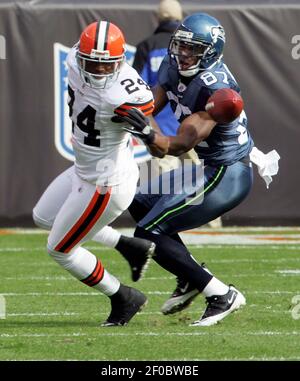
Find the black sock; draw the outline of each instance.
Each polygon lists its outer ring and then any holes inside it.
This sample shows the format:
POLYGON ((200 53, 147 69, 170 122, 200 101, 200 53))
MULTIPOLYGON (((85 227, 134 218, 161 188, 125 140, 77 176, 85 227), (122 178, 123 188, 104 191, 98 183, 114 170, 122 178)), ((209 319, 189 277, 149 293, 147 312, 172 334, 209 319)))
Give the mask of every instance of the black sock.
POLYGON ((181 279, 184 279, 194 285, 201 293, 213 276, 203 269, 193 258, 183 243, 180 243, 169 236, 161 234, 154 234, 138 226, 135 231, 135 236, 148 239, 156 243, 155 255, 152 257, 158 264, 168 271, 174 274, 181 279))
MULTIPOLYGON (((170 237, 185 247, 185 246, 181 238, 178 233, 174 233, 176 234, 172 234, 170 237)), ((191 286, 192 284, 192 283, 187 281, 187 280, 182 277, 177 277, 179 281, 184 282, 182 283, 186 283, 188 282, 191 286)), ((195 288, 197 288, 196 286, 195 288)))

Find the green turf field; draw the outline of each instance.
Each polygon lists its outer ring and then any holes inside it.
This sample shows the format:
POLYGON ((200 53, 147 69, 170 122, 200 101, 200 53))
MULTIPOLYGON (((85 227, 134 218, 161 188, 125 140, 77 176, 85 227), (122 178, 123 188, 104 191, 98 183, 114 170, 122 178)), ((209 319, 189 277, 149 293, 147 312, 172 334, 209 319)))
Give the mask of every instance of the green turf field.
MULTIPOLYGON (((189 323, 198 318, 205 306, 201 294, 189 309, 176 315, 164 316, 159 312, 161 306, 175 286, 174 277, 152 262, 144 279, 137 283, 137 287, 147 294, 149 301, 145 309, 133 319, 127 327, 111 328, 101 328, 98 324, 106 318, 110 310, 109 300, 96 291, 77 281, 61 268, 45 253, 46 234, 5 234, 0 236, 0 272, 1 286, 0 291, 6 302, 6 318, 0 320, 0 360, 203 360, 250 360, 300 360, 300 248, 295 245, 233 246, 227 245, 190 247, 195 258, 202 262, 222 280, 236 285, 247 297, 247 306, 228 317, 220 324, 210 327, 189 327, 189 323)), ((128 265, 116 251, 92 243, 87 245, 102 261, 108 270, 125 283, 131 285, 128 265)))

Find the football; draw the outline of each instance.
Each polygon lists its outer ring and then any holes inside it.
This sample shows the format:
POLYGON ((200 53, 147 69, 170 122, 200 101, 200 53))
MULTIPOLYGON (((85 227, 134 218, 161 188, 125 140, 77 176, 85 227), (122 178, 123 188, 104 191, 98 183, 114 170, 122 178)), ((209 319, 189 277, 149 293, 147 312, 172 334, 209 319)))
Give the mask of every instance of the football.
POLYGON ((242 97, 235 91, 231 89, 227 88, 223 88, 215 91, 209 98, 205 107, 206 112, 218 123, 229 123, 236 119, 241 113, 244 107, 244 103, 242 97))

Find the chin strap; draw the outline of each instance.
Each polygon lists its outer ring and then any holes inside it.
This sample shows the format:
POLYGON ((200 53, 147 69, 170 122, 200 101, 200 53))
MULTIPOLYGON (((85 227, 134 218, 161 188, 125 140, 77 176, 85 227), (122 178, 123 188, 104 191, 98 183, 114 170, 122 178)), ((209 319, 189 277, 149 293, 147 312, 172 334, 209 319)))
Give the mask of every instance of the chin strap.
POLYGON ((267 190, 269 187, 269 185, 272 181, 272 176, 274 176, 278 173, 279 169, 278 160, 279 162, 280 157, 276 150, 273 150, 265 154, 256 147, 253 147, 250 153, 250 159, 258 168, 258 174, 262 177, 266 184, 267 190))

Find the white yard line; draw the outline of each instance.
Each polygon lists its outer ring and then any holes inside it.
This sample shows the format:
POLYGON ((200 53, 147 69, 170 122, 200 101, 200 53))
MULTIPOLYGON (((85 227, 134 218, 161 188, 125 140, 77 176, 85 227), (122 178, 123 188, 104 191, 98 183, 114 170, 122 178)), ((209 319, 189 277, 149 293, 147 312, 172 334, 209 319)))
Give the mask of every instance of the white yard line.
MULTIPOLYGON (((82 313, 78 312, 66 312, 44 313, 40 312, 36 313, 25 312, 23 313, 8 313, 7 316, 15 317, 22 316, 27 316, 31 317, 36 316, 46 316, 44 317, 50 316, 48 317, 57 316, 72 316, 79 315, 84 316, 82 313)), ((265 308, 266 309, 257 309, 256 307, 255 312, 260 313, 287 314, 291 314, 291 311, 287 310, 277 310, 265 308)), ((159 315, 163 317, 163 316, 162 312, 158 311, 150 311, 146 312, 140 312, 137 314, 146 316, 159 315)), ((184 314, 197 314, 201 309, 201 308, 205 306, 200 306, 202 307, 197 310, 193 309, 194 310, 185 310, 184 314)), ((97 315, 106 316, 107 316, 108 312, 97 312, 97 315)))
MULTIPOLYGON (((226 246, 230 246, 230 248, 237 249, 257 250, 258 247, 264 247, 267 245, 259 245, 261 244, 253 245, 242 245, 222 244, 223 245, 202 244, 201 245, 197 244, 187 245, 193 249, 218 249, 222 250, 226 249, 226 246)), ((28 252, 26 253, 35 252, 47 253, 46 247, 34 247, 30 248, 26 247, 0 247, 0 253, 17 252, 28 252)), ((87 250, 107 251, 115 250, 114 249, 102 246, 84 246, 87 250)), ((296 246, 292 244, 286 243, 285 250, 295 250, 300 252, 300 245, 296 246)), ((267 249, 271 249, 275 251, 279 251, 283 249, 280 245, 276 246, 269 244, 267 249)))
POLYGON ((105 296, 99 292, 95 293, 97 292, 37 292, 19 293, 15 293, 11 292, 9 293, 1 293, 1 295, 6 296, 53 296, 105 296))
MULTIPOLYGON (((90 358, 86 361, 128 361, 146 361, 144 362, 151 361, 192 361, 196 362, 209 361, 250 361, 248 360, 255 361, 295 361, 300 360, 300 357, 295 356, 287 357, 266 357, 268 356, 260 357, 251 356, 249 357, 237 357, 227 358, 229 357, 219 358, 171 358, 173 357, 167 358, 147 358, 141 359, 137 358, 133 359, 133 358, 116 359, 98 358, 90 358)), ((33 359, 14 359, 8 358, 6 359, 1 359, 1 361, 39 361, 37 362, 46 361, 66 361, 71 362, 78 361, 82 361, 82 358, 72 358, 68 359, 62 358, 53 358, 39 359, 41 358, 33 359)))
POLYGON ((292 261, 298 262, 300 261, 300 257, 298 258, 291 258, 287 257, 278 259, 272 259, 260 258, 258 259, 254 258, 250 259, 246 258, 243 258, 239 259, 238 257, 235 259, 215 259, 209 260, 209 264, 212 263, 220 264, 223 263, 277 263, 294 262, 292 261))
MULTIPOLYGON (((31 276, 25 277, 27 276, 21 277, 18 276, 14 277, 1 277, 2 281, 15 281, 13 282, 22 281, 22 282, 27 281, 71 281, 75 279, 69 275, 69 277, 63 276, 31 276)), ((286 273, 284 272, 276 271, 273 273, 263 273, 251 272, 240 274, 235 274, 233 278, 248 277, 268 277, 289 276, 300 275, 299 269, 294 272, 292 270, 286 273)), ((148 277, 144 276, 142 281, 156 281, 171 280, 175 280, 176 278, 171 276, 169 277, 148 277)))
POLYGON ((46 317, 49 316, 71 316, 80 315, 80 313, 74 312, 61 312, 45 313, 39 312, 37 313, 26 312, 22 313, 7 313, 7 315, 5 316, 12 317, 25 316, 29 317, 40 316, 46 317))
MULTIPOLYGON (((44 247, 35 247, 31 248, 25 247, 0 247, 0 252, 29 252, 27 253, 34 252, 47 252, 46 246, 44 247)), ((107 247, 97 246, 92 246, 94 247, 88 246, 83 246, 86 248, 90 250, 94 250, 107 251, 114 250, 112 249, 107 247)))
MULTIPOLYGON (((257 250, 257 248, 261 248, 266 246, 267 245, 255 244, 242 244, 238 245, 234 244, 225 243, 223 244, 214 245, 212 244, 189 244, 187 245, 193 249, 219 249, 223 250, 226 249, 226 246, 230 246, 230 248, 237 249, 257 250)), ((290 243, 286 243, 284 249, 287 250, 296 250, 300 252, 300 245, 294 245, 290 243)), ((267 248, 276 251, 276 250, 281 251, 282 249, 281 245, 275 245, 270 243, 267 248)))
MULTIPOLYGON (((233 259, 213 259, 209 260, 209 263, 214 263, 218 264, 227 263, 253 263, 258 260, 255 258, 239 258, 238 255, 233 259)), ((295 262, 300 262, 300 257, 291 258, 287 257, 276 259, 271 259, 269 255, 268 257, 260 257, 259 260, 260 263, 282 263, 294 261, 295 262)), ((26 252, 30 253, 32 251, 39 251, 43 252, 43 248, 34 248, 30 249, 21 247, 12 247, 8 248, 0 248, 0 253, 6 254, 10 252, 26 252)), ((52 261, 45 263, 30 263, 30 266, 46 267, 53 266, 58 266, 52 261)), ((104 251, 113 250, 105 247, 100 247, 96 250, 104 251)), ((300 247, 289 247, 285 250, 299 250, 300 254, 300 247)), ((207 248, 217 249, 216 248, 224 250, 224 246, 216 247, 214 246, 206 247, 207 248)), ((249 249, 254 249, 254 247, 248 247, 243 247, 249 249)), ((235 248, 239 249, 241 247, 237 246, 235 248)), ((195 246, 191 248, 200 248, 195 246)), ((279 247, 275 249, 280 249, 279 247)), ((109 262, 112 264, 113 262, 109 262)))
POLYGON ((277 273, 285 275, 300 275, 300 269, 290 269, 288 270, 280 270, 274 271, 277 273))
MULTIPOLYGON (((26 293, 18 292, 2 292, 0 295, 7 296, 29 296, 27 297, 36 296, 90 296, 105 296, 99 292, 30 292, 26 293)), ((248 291, 243 293, 247 294, 253 294, 258 295, 262 294, 279 295, 294 295, 298 292, 294 291, 275 290, 265 290, 261 291, 248 291)), ((154 291, 145 291, 146 294, 151 295, 170 295, 170 291, 158 291, 152 290, 154 291)))
MULTIPOLYGON (((255 361, 281 361, 288 360, 292 361, 293 360, 295 361, 300 360, 300 357, 294 356, 296 357, 266 357, 268 356, 260 357, 250 356, 251 357, 246 357, 242 358, 238 357, 227 358, 229 357, 219 358, 162 358, 156 359, 158 358, 148 359, 127 359, 129 358, 121 359, 116 360, 118 361, 200 361, 246 361, 250 360, 255 361)), ((108 360, 104 358, 105 359, 93 359, 88 361, 99 361, 108 360)), ((70 360, 62 359, 65 361, 79 361, 82 359, 76 359, 70 360)), ((41 361, 39 360, 34 360, 37 361, 41 361)), ((50 359, 47 361, 51 361, 50 359)))
MULTIPOLYGON (((210 228, 203 227, 198 229, 194 229, 195 231, 200 230, 198 231, 227 232, 232 232, 239 231, 237 232, 249 231, 254 232, 259 231, 257 232, 266 231, 270 232, 277 231, 299 231, 300 234, 300 227, 295 226, 291 226, 261 227, 245 226, 241 227, 237 226, 232 227, 210 228)), ((2 230, 8 231, 13 233, 24 234, 47 234, 50 233, 46 230, 35 228, 30 228, 26 229, 20 228, 3 228, 2 230)), ((133 235, 134 229, 132 228, 117 228, 122 234, 133 235)))
MULTIPOLYGON (((180 234, 184 242, 188 245, 235 245, 239 246, 244 245, 249 245, 260 246, 273 244, 277 246, 293 244, 300 244, 300 227, 277 227, 273 228, 255 227, 235 227, 229 228, 225 227, 219 229, 201 228, 183 232, 180 234), (296 233, 294 234, 284 234, 289 231, 296 233)), ((11 234, 12 238, 14 234, 48 234, 47 231, 36 229, 2 229, 4 235, 11 234)), ((134 230, 131 228, 122 228, 118 231, 128 236, 132 236, 134 230)), ((94 250, 111 250, 107 248, 99 248, 98 246, 94 246, 94 250)))
MULTIPOLYGON (((9 313, 5 316, 11 317, 28 316, 28 317, 41 316, 45 317, 60 316, 74 316, 79 315, 83 316, 84 314, 80 312, 64 312, 31 312, 13 313, 9 313)), ((273 309, 272 306, 265 306, 265 308, 257 308, 257 305, 248 305, 247 308, 254 308, 257 313, 262 313, 287 314, 291 314, 291 311, 282 309, 280 310, 273 309)), ((191 308, 185 310, 185 314, 196 314, 205 306, 200 306, 200 309, 195 305, 191 308)), ((154 311, 146 311, 139 312, 139 315, 158 315, 163 316, 159 310, 154 311)), ((106 316, 108 312, 97 312, 97 315, 106 316)))
POLYGON ((33 281, 65 281, 74 280, 74 278, 70 276, 71 277, 57 276, 50 277, 48 276, 37 276, 25 277, 27 276, 21 277, 17 276, 15 277, 3 277, 2 280, 9 280, 9 281, 13 280, 14 282, 17 281, 28 281, 26 280, 33 281))
MULTIPOLYGON (((152 337, 171 336, 179 337, 204 336, 211 336, 212 332, 202 331, 198 331, 193 329, 192 332, 131 332, 133 333, 125 332, 102 332, 93 331, 93 337, 126 337, 143 336, 147 337, 154 336, 152 337)), ((1 333, 0 336, 2 338, 29 337, 31 338, 46 337, 83 337, 90 336, 90 333, 77 332, 66 334, 33 333, 25 334, 19 334, 1 333)), ((289 331, 285 332, 275 331, 253 331, 243 332, 239 331, 239 336, 300 336, 300 331, 289 331)), ((232 337, 232 332, 225 333, 227 332, 220 333, 215 331, 213 334, 215 336, 227 336, 232 337)))

